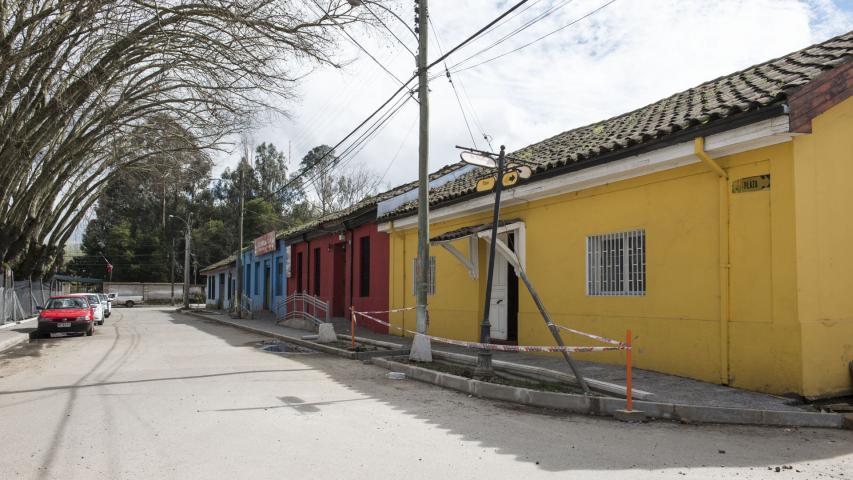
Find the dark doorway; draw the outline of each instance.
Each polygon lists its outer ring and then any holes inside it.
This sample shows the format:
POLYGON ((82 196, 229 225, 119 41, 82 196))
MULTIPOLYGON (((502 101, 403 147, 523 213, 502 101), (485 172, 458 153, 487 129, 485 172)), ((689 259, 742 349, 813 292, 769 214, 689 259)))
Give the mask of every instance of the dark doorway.
POLYGON ((225 283, 225 274, 219 274, 219 283, 217 299, 217 308, 222 310, 223 306, 223 302, 225 283))
MULTIPOLYGON (((518 338, 518 312, 519 286, 518 278, 514 269, 510 266, 507 270, 507 341, 512 342, 517 342, 518 338)), ((516 251, 515 246, 515 235, 509 232, 507 236, 508 247, 514 252, 516 251)))
POLYGON ((264 264, 264 276, 263 299, 263 309, 270 310, 271 278, 271 268, 268 260, 264 264))
POLYGON ((333 251, 333 280, 332 305, 332 315, 336 317, 344 317, 346 314, 346 307, 345 303, 346 299, 346 245, 342 243, 334 246, 333 251))
POLYGON ((296 293, 303 293, 303 255, 302 251, 297 253, 296 268, 296 293))

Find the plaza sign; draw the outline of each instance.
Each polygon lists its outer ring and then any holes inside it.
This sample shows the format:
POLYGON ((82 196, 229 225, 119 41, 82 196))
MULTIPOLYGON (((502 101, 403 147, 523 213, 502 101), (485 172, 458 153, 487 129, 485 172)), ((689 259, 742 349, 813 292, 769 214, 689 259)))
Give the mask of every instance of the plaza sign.
POLYGON ((275 245, 276 241, 276 231, 270 231, 257 238, 253 240, 254 251, 254 255, 257 256, 275 251, 276 247, 275 245))

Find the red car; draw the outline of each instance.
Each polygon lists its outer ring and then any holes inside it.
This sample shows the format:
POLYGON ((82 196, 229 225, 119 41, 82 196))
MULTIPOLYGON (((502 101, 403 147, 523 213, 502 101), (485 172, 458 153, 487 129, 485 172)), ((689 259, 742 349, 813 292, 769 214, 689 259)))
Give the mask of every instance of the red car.
POLYGON ((56 296, 50 298, 44 307, 40 309, 37 332, 40 337, 48 337, 53 333, 84 333, 88 336, 93 335, 95 322, 93 308, 88 302, 86 297, 76 296, 56 296))

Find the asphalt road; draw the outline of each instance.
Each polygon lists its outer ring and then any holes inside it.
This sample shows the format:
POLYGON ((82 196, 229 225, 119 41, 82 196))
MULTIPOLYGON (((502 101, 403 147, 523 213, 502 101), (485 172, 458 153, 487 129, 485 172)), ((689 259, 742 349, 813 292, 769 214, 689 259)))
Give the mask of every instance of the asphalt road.
POLYGON ((409 380, 387 380, 379 367, 319 354, 274 354, 261 351, 254 345, 264 338, 166 309, 117 309, 93 337, 41 339, 0 354, 0 478, 110 478, 324 478, 328 479, 587 478, 853 478, 853 435, 849 431, 685 425, 663 422, 635 425, 610 420, 535 410, 480 399, 409 380))

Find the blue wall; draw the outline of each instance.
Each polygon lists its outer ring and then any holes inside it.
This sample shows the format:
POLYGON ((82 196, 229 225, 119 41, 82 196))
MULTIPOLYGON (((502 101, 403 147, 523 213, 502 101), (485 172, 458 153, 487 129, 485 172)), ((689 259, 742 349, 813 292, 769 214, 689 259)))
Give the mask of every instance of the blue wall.
POLYGON ((244 294, 252 300, 252 310, 274 310, 277 302, 286 296, 286 247, 283 239, 276 239, 276 251, 255 257, 252 247, 242 253, 242 258, 244 273, 244 294), (267 307, 265 308, 264 296, 268 292, 267 307), (267 281, 269 281, 269 289, 267 292, 267 281))
POLYGON ((236 271, 232 263, 227 270, 206 274, 207 282, 205 285, 207 294, 206 304, 213 308, 218 308, 229 309, 231 306, 231 298, 235 295, 236 283, 236 271), (229 293, 229 281, 231 284, 231 289, 229 293), (222 299, 220 305, 220 298, 222 299))

